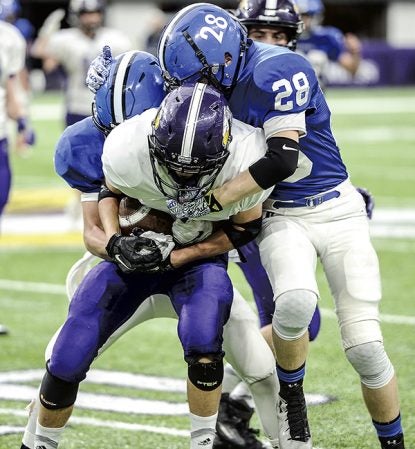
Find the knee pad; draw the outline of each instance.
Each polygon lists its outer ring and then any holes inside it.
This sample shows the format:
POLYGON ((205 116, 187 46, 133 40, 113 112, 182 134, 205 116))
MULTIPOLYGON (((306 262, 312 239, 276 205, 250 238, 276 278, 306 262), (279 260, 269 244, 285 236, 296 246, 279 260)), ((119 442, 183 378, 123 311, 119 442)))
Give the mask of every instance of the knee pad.
POLYGON ((275 332, 279 337, 285 340, 294 340, 299 338, 307 332, 309 324, 313 316, 317 303, 317 294, 310 290, 299 289, 285 292, 278 297, 275 302, 275 309, 273 317, 272 325, 275 332))
POLYGON ((41 384, 39 396, 41 404, 47 409, 56 410, 66 408, 73 405, 76 399, 79 386, 79 383, 71 383, 60 379, 46 371, 41 384))
POLYGON ((205 391, 211 391, 219 387, 222 383, 224 374, 224 369, 223 360, 221 357, 219 360, 215 360, 209 363, 203 363, 196 361, 190 361, 188 368, 188 377, 190 381, 194 386, 200 390, 205 391))
POLYGON ((370 389, 376 389, 385 386, 392 378, 394 374, 394 369, 384 349, 383 343, 379 341, 375 341, 348 348, 345 353, 348 360, 360 376, 361 382, 370 389))

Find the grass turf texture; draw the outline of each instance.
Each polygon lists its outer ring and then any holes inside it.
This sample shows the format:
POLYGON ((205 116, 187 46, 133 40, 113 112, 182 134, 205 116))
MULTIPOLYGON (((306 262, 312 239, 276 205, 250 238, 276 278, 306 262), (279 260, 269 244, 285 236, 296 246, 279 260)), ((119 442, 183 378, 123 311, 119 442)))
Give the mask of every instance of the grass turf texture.
MULTIPOLYGON (((415 101, 415 89, 392 89, 388 90, 333 90, 327 95, 333 110, 333 125, 343 157, 355 184, 369 188, 375 196, 377 207, 415 207, 414 188, 415 170, 413 144, 415 137, 413 122, 415 111, 405 109, 415 101)), ((337 401, 309 408, 309 417, 315 446, 324 449, 372 449, 378 447, 376 436, 361 398, 358 378, 342 353, 336 320, 328 313, 333 309, 331 297, 320 266, 318 275, 323 313, 322 327, 319 337, 310 347, 305 388, 307 392, 328 394, 336 397, 337 401)), ((0 372, 13 370, 44 369, 43 352, 49 339, 65 317, 68 303, 63 293, 47 294, 28 289, 19 292, 0 285, 0 322, 6 324, 11 332, 9 336, 0 337, 0 372)), ((125 335, 93 364, 93 368, 171 377, 185 379, 186 368, 176 334, 175 320, 159 319, 144 324, 125 335)), ((80 245, 50 248, 42 246, 2 247, 0 238, 0 279, 27 282, 63 285, 68 268, 83 253, 80 245)), ((373 240, 379 256, 383 281, 382 314, 415 317, 413 263, 415 240, 378 238, 373 240)), ((62 128, 58 118, 51 120, 34 115, 34 123, 38 136, 38 144, 29 160, 12 157, 14 172, 14 192, 9 210, 20 210, 26 204, 17 204, 22 195, 35 189, 51 189, 62 194, 59 204, 70 194, 64 183, 54 174, 52 161, 54 145, 62 128)), ((135 448, 184 449, 188 447, 188 439, 179 436, 101 427, 77 423, 69 425, 60 447, 64 449, 135 448)), ((413 388, 413 362, 415 355, 414 324, 392 323, 385 319, 382 325, 386 348, 398 374, 404 427, 408 449, 415 446, 415 392, 413 388)), ((75 409, 74 418, 88 418, 186 430, 189 426, 187 416, 140 415, 75 409)), ((129 397, 181 402, 185 400, 183 394, 142 391, 113 386, 109 388, 83 384, 80 391, 121 395, 129 397)), ((230 269, 233 280, 244 296, 252 301, 250 290, 237 267, 231 264, 230 269)), ((20 448, 21 434, 0 435, 0 449, 20 448)), ((25 426, 26 417, 1 413, 0 426, 25 426)), ((0 409, 24 410, 25 401, 0 400, 0 409)), ((46 99, 51 108, 56 107, 56 99, 51 96, 46 99)), ((42 97, 35 102, 35 107, 45 103, 42 97)))

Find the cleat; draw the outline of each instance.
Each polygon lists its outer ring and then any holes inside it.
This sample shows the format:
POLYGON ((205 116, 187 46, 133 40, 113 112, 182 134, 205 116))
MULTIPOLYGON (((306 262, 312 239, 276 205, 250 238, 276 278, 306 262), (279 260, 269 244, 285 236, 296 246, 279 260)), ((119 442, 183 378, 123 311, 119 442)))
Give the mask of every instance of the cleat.
POLYGON ((379 439, 381 443, 381 449, 405 449, 404 443, 404 439, 403 435, 399 435, 399 436, 391 438, 379 437, 379 439))
POLYGON ((278 407, 279 427, 279 443, 281 449, 312 449, 312 441, 307 416, 307 410, 302 385, 297 383, 293 384, 285 384, 281 381, 281 388, 278 407))
POLYGON ((5 325, 0 324, 0 335, 8 335, 9 331, 8 331, 7 327, 3 326, 5 325))
POLYGON ((249 422, 255 410, 250 408, 244 400, 236 400, 229 397, 228 393, 222 394, 216 430, 217 434, 213 447, 215 449, 264 449, 267 447, 258 439, 259 431, 249 427, 249 422))

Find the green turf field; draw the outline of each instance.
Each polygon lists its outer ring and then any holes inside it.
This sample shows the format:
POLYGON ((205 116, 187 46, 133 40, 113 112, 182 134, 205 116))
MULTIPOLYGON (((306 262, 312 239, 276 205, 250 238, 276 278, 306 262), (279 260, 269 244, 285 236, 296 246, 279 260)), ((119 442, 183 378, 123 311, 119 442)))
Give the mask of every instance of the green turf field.
MULTIPOLYGON (((160 319, 147 323, 125 335, 93 365, 104 377, 106 372, 118 372, 114 379, 104 380, 105 384, 83 383, 79 392, 95 395, 86 397, 86 408, 77 408, 60 445, 62 449, 105 449, 109 448, 188 449, 187 431, 189 424, 186 415, 159 414, 176 403, 181 411, 186 399, 182 390, 160 391, 160 382, 155 381, 155 387, 144 387, 141 378, 133 377, 130 383, 116 384, 127 374, 159 376, 181 380, 185 378, 186 368, 176 334, 175 320, 160 319), (147 400, 143 406, 144 414, 136 413, 131 401, 147 400), (93 410, 108 395, 106 410, 93 410), (146 406, 156 406, 155 414, 148 412, 146 406)), ((82 244, 51 245, 14 244, 0 238, 0 322, 9 326, 11 335, 0 337, 0 449, 20 448, 21 431, 26 421, 24 409, 39 382, 39 376, 44 368, 43 355, 48 341, 64 319, 68 303, 64 291, 64 282, 67 271, 82 253, 82 244)), ((369 188, 375 196, 377 209, 396 210, 395 216, 397 220, 407 212, 415 209, 415 88, 379 90, 332 90, 327 95, 333 111, 333 127, 354 184, 369 188)), ((361 398, 357 377, 342 353, 330 295, 320 267, 318 273, 323 314, 322 328, 319 337, 311 346, 305 388, 308 393, 318 393, 334 397, 336 401, 309 407, 309 414, 314 446, 321 449, 373 449, 378 447, 377 440, 361 398)), ((381 306, 385 344, 399 377, 403 420, 408 449, 415 448, 415 392, 414 388, 415 330, 414 272, 415 237, 391 238, 386 234, 373 240, 379 255, 383 280, 383 300, 381 306)), ((32 110, 39 141, 31 157, 26 159, 12 158, 14 170, 14 191, 8 213, 36 210, 38 198, 60 208, 68 193, 64 183, 54 174, 52 161, 54 145, 61 131, 59 102, 55 96, 36 98, 32 110)), ((251 294, 237 267, 231 265, 231 275, 236 285, 250 301, 251 294)))

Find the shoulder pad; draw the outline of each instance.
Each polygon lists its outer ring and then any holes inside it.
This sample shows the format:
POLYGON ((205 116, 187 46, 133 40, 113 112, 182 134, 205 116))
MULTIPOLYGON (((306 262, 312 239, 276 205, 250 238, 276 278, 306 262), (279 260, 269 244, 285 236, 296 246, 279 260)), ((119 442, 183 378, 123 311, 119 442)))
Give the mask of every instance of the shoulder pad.
POLYGON ((67 128, 64 132, 56 145, 54 159, 55 170, 71 187, 79 190, 84 193, 99 192, 102 183, 103 177, 101 157, 104 143, 104 136, 94 125, 91 117, 89 117, 67 128))
POLYGON ((313 92, 318 84, 316 73, 307 59, 300 55, 282 47, 275 46, 275 51, 267 50, 255 66, 253 73, 253 77, 256 89, 258 90, 258 97, 270 113, 269 117, 283 113, 298 113, 308 109, 312 90, 313 92), (297 102, 297 94, 307 82, 309 87, 309 93, 308 98, 300 95, 301 101, 297 102), (292 108, 286 105, 292 104, 292 108))

